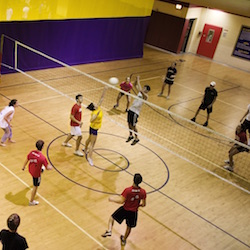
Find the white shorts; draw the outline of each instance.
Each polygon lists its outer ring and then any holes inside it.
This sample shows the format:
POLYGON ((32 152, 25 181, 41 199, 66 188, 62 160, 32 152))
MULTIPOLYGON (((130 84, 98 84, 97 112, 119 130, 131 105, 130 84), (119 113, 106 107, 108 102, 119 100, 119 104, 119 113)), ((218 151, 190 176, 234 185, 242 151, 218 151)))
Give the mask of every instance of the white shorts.
POLYGON ((79 126, 71 126, 71 132, 70 130, 71 135, 78 136, 82 136, 81 127, 79 126))

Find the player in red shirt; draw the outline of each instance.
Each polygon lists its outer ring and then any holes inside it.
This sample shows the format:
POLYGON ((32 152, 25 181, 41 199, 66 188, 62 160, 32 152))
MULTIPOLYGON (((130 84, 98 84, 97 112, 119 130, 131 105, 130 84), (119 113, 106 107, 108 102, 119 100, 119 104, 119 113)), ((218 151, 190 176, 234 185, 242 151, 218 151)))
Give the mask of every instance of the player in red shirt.
MULTIPOLYGON (((229 151, 229 160, 226 160, 225 163, 230 164, 223 167, 226 169, 232 172, 234 171, 234 165, 233 156, 241 152, 249 152, 249 150, 247 148, 240 145, 236 143, 231 147, 231 148, 229 151)), ((246 131, 244 125, 238 125, 236 129, 235 136, 235 140, 247 145, 247 140, 246 131)))
POLYGON ((75 97, 76 99, 76 104, 72 107, 70 117, 70 121, 71 131, 70 133, 66 139, 62 144, 62 146, 68 147, 72 147, 72 145, 68 143, 70 139, 71 139, 75 136, 77 136, 76 145, 76 149, 74 153, 75 155, 83 157, 83 154, 79 149, 80 144, 82 139, 82 135, 81 128, 83 123, 81 122, 82 112, 82 107, 81 105, 83 101, 83 96, 80 94, 79 94, 75 97))
POLYGON ((125 218, 126 220, 127 227, 124 237, 122 234, 120 237, 122 246, 125 246, 126 242, 126 240, 131 232, 131 228, 136 227, 137 221, 138 209, 141 205, 142 207, 146 206, 146 191, 143 189, 139 187, 139 185, 142 181, 142 176, 138 173, 134 175, 134 179, 133 184, 132 186, 125 189, 120 196, 116 197, 111 197, 110 196, 109 201, 119 203, 124 205, 122 206, 115 211, 111 216, 108 223, 108 230, 101 236, 104 237, 111 236, 112 234, 112 230, 115 219, 120 225, 122 223, 125 218))
MULTIPOLYGON (((133 88, 133 84, 130 81, 130 77, 126 77, 126 81, 122 82, 120 85, 121 89, 126 92, 130 93, 131 89, 133 88)), ((119 102, 121 98, 124 94, 125 93, 120 92, 118 95, 117 99, 117 103, 114 106, 114 108, 117 108, 119 106, 119 102)), ((127 112, 129 107, 130 101, 130 96, 128 95, 126 95, 127 99, 127 103, 126 112, 127 112)))
POLYGON ((34 200, 39 184, 40 186, 41 180, 41 171, 42 173, 44 169, 43 166, 48 170, 51 170, 52 168, 53 167, 49 164, 48 163, 46 157, 42 154, 41 150, 42 151, 44 145, 44 141, 40 140, 39 139, 36 143, 36 146, 37 150, 33 150, 28 154, 27 158, 24 163, 22 170, 25 170, 25 168, 28 162, 29 162, 29 171, 31 175, 33 178, 33 189, 31 194, 31 198, 29 204, 31 206, 40 204, 39 203, 39 202, 35 200, 34 200))

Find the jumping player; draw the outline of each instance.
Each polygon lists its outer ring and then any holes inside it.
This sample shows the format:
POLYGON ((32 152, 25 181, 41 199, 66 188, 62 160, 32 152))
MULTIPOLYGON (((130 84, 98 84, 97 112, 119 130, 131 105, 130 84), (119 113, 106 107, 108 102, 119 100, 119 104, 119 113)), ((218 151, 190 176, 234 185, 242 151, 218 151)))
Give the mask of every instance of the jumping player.
MULTIPOLYGON (((120 84, 121 89, 126 92, 130 93, 131 89, 133 88, 133 84, 130 81, 130 77, 126 77, 126 80, 120 84)), ((118 95, 117 99, 117 103, 114 106, 114 108, 117 108, 119 106, 119 102, 121 98, 124 94, 125 93, 120 92, 118 95)), ((128 95, 126 95, 127 101, 126 111, 127 113, 130 103, 130 96, 128 95)))
POLYGON ((216 100, 218 94, 215 88, 216 83, 213 80, 210 84, 210 86, 205 89, 205 91, 201 104, 196 112, 195 116, 190 120, 194 122, 196 121, 197 114, 198 115, 200 110, 207 110, 207 117, 206 121, 203 125, 204 127, 208 126, 208 122, 210 115, 211 112, 212 114, 212 109, 213 105, 216 100))
POLYGON ((127 226, 125 234, 120 236, 121 241, 121 245, 124 246, 126 245, 126 241, 130 233, 132 228, 136 227, 138 214, 138 209, 141 205, 141 207, 145 207, 146 205, 146 191, 140 187, 139 186, 139 185, 142 181, 142 176, 138 173, 134 175, 133 184, 132 186, 125 189, 124 190, 120 196, 116 197, 110 197, 108 201, 113 202, 120 204, 124 204, 123 205, 115 211, 111 216, 108 223, 108 230, 101 236, 104 237, 111 236, 112 234, 112 230, 115 219, 120 225, 122 223, 125 218, 127 226))
POLYGON ((77 136, 76 144, 76 148, 74 154, 81 157, 83 156, 83 154, 79 149, 80 144, 82 139, 82 135, 81 128, 83 123, 81 121, 82 113, 82 109, 81 105, 83 101, 83 96, 80 94, 79 94, 75 97, 76 101, 76 104, 72 107, 70 117, 71 132, 70 133, 66 139, 62 144, 62 146, 68 147, 72 147, 72 145, 68 143, 74 136, 77 136))
POLYGON ((31 198, 29 204, 31 206, 38 205, 39 203, 38 201, 34 200, 37 190, 40 185, 41 181, 41 172, 43 171, 42 167, 44 166, 47 170, 52 170, 52 166, 49 164, 48 163, 46 157, 42 154, 41 150, 42 151, 44 145, 44 141, 40 140, 39 139, 36 143, 36 146, 37 150, 33 150, 28 154, 27 158, 24 163, 22 170, 24 171, 27 164, 29 161, 29 171, 31 175, 33 178, 33 189, 31 194, 31 198))
POLYGON ((245 127, 246 131, 247 129, 249 134, 248 145, 250 145, 250 103, 247 108, 247 111, 246 112, 240 121, 241 123, 245 117, 245 119, 243 123, 244 129, 245 127))
POLYGON ((138 91, 138 93, 137 97, 141 98, 139 99, 135 99, 132 104, 128 111, 127 122, 128 122, 128 126, 130 130, 128 140, 127 138, 126 142, 132 141, 130 140, 134 139, 131 145, 134 145, 139 142, 138 135, 137 136, 138 129, 137 131, 136 125, 141 109, 143 103, 142 99, 145 100, 149 99, 147 94, 150 90, 150 86, 146 85, 142 89, 140 84, 139 77, 138 75, 136 80, 135 85, 138 91), (133 137, 133 131, 135 132, 133 137))

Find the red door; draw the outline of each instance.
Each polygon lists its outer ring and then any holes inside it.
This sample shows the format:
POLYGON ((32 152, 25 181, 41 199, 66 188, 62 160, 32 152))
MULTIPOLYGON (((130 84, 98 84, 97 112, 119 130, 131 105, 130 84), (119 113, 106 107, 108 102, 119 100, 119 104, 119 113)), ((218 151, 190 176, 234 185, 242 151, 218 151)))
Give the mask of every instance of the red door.
POLYGON ((222 30, 222 28, 216 26, 205 24, 200 41, 197 51, 197 54, 207 57, 212 59, 214 55, 222 30))

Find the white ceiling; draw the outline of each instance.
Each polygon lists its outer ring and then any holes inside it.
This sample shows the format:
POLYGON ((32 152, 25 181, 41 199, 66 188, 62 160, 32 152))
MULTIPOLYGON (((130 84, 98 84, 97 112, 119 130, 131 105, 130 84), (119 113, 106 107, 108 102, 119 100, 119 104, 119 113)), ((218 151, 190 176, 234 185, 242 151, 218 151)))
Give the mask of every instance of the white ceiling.
POLYGON ((179 1, 189 3, 191 4, 206 7, 222 10, 231 13, 241 15, 243 16, 250 17, 250 0, 181 0, 179 1))

